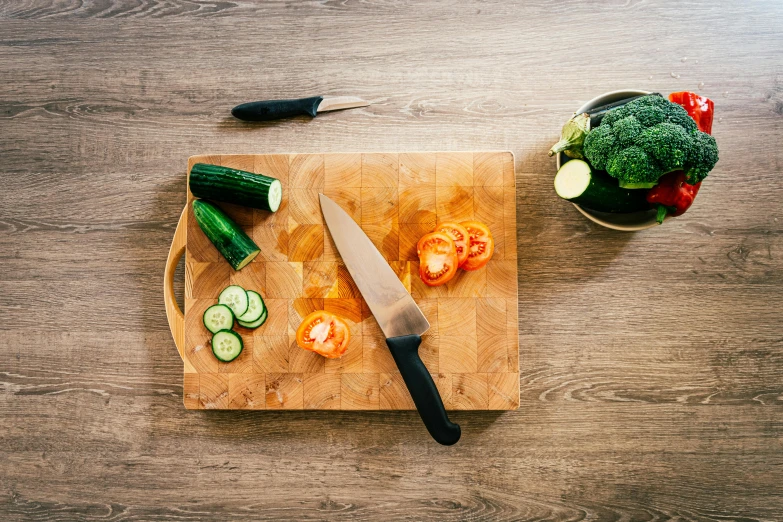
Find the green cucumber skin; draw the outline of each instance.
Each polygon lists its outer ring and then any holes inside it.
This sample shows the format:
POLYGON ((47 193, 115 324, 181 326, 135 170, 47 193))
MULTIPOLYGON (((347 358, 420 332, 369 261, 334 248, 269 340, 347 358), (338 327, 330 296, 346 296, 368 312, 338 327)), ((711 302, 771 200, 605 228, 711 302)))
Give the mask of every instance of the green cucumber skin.
POLYGON ((193 209, 196 220, 200 228, 218 250, 234 269, 238 270, 249 256, 255 257, 260 251, 258 247, 248 235, 220 209, 208 202, 201 200, 193 200, 193 209))
POLYGON ((238 325, 245 328, 250 329, 254 329, 259 327, 263 325, 266 321, 268 317, 267 311, 264 311, 261 317, 257 320, 253 322, 249 323, 237 320, 238 325))
POLYGON ((268 198, 270 187, 275 178, 236 169, 201 163, 197 163, 191 169, 189 179, 189 187, 194 196, 201 198, 230 203, 271 211, 268 198))
POLYGON ((650 210, 650 205, 646 200, 647 190, 631 189, 624 189, 619 187, 614 180, 607 180, 598 173, 592 172, 590 183, 587 188, 581 195, 568 200, 585 208, 595 211, 613 213, 629 213, 650 210))

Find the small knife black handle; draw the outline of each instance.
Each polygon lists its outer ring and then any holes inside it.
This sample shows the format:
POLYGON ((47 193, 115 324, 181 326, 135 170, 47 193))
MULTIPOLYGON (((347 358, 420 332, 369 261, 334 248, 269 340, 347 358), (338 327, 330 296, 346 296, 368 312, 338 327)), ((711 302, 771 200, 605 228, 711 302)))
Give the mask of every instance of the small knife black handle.
POLYGON ((248 121, 268 121, 286 118, 301 115, 308 115, 312 117, 316 116, 318 107, 323 98, 320 96, 306 98, 258 101, 241 104, 233 108, 231 112, 233 116, 241 120, 248 121))
POLYGON ((451 422, 448 417, 442 400, 437 388, 429 372, 418 354, 418 349, 422 339, 417 334, 390 338, 386 340, 396 364, 424 423, 434 440, 443 445, 453 445, 458 441, 461 435, 460 425, 451 422))

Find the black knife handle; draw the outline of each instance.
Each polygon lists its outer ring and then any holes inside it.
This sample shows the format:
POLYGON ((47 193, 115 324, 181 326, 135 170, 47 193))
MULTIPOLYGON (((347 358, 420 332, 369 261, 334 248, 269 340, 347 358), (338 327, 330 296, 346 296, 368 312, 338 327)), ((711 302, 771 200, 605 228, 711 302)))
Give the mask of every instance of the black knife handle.
POLYGON ((323 99, 320 95, 314 97, 295 99, 258 101, 241 104, 233 108, 231 112, 233 116, 241 120, 250 121, 269 121, 301 115, 308 115, 312 117, 316 116, 318 106, 323 99))
POLYGON ((443 445, 453 445, 459 440, 461 433, 460 426, 450 421, 448 417, 441 397, 429 372, 423 363, 418 353, 418 348, 422 340, 419 335, 408 335, 386 339, 387 344, 420 415, 426 427, 434 440, 443 445))

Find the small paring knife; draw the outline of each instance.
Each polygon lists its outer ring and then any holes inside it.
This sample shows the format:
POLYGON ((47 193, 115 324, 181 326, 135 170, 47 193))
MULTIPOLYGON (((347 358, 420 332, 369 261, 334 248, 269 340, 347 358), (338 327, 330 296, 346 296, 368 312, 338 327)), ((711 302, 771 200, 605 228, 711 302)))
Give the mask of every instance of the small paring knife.
POLYGON ((345 265, 382 330, 391 353, 423 422, 433 439, 442 445, 452 445, 459 440, 461 433, 460 426, 450 421, 439 393, 430 373, 419 356, 418 349, 422 341, 421 336, 430 326, 426 318, 388 263, 359 225, 337 204, 323 194, 319 194, 322 213, 328 229, 345 265))
POLYGON ((268 121, 303 115, 314 117, 321 112, 347 109, 371 105, 367 101, 360 98, 351 96, 329 97, 316 96, 306 98, 257 101, 241 104, 233 108, 231 112, 234 117, 246 121, 268 121))

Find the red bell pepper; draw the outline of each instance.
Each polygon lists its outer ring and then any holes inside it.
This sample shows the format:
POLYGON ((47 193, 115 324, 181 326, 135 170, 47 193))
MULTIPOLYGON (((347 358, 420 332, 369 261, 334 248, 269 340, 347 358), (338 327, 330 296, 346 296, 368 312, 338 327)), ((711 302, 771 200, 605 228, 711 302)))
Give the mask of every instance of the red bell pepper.
POLYGON ((667 174, 660 178, 658 185, 648 191, 647 196, 647 202, 658 205, 658 210, 657 219, 658 223, 662 223, 667 214, 678 216, 686 212, 693 202, 700 188, 701 182, 694 185, 685 184, 685 171, 674 171, 667 174))
MULTIPOLYGON (((656 204, 658 209, 657 219, 658 223, 662 223, 667 214, 678 216, 686 212, 693 202, 699 190, 701 182, 691 186, 685 182, 685 173, 681 171, 673 171, 660 178, 658 184, 647 192, 647 201, 652 204, 656 204)), ((714 110, 714 103, 709 99, 690 92, 684 91, 669 94, 669 101, 683 106, 696 123, 700 131, 711 134, 714 110)))
POLYGON ((695 121, 700 131, 711 135, 714 110, 714 103, 709 99, 691 92, 685 91, 672 93, 669 96, 669 101, 682 106, 695 121))

